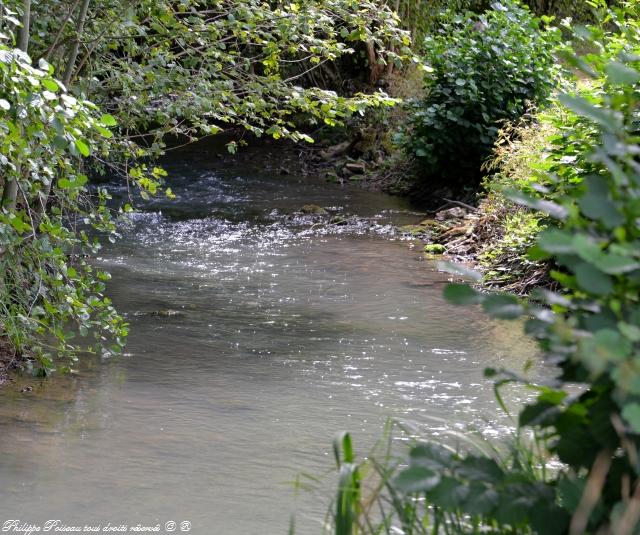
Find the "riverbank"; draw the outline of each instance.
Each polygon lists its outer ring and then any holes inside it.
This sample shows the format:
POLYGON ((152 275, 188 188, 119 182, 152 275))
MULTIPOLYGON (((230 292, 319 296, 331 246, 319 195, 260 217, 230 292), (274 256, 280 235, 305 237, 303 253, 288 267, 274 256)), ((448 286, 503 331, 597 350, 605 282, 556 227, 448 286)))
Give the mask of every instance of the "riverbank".
MULTIPOLYGON (((427 258, 433 260, 443 259, 468 265, 483 273, 482 287, 489 290, 500 290, 526 296, 537 287, 553 287, 548 263, 530 260, 527 253, 546 224, 545 215, 510 200, 507 191, 512 190, 528 190, 541 175, 550 171, 556 160, 548 154, 549 139, 558 131, 552 120, 559 110, 554 106, 549 112, 532 114, 516 125, 504 126, 492 155, 483 168, 485 177, 478 189, 461 191, 444 187, 420 196, 418 208, 425 216, 414 223, 399 227, 398 231, 412 238, 424 251, 427 258)), ((337 141, 335 137, 320 138, 314 146, 288 146, 289 162, 300 162, 299 168, 303 173, 318 175, 322 181, 344 184, 357 184, 367 190, 384 192, 415 199, 411 192, 416 188, 418 171, 416 162, 395 149, 386 161, 384 172, 381 165, 362 156, 361 135, 356 133, 354 139, 337 141)))
POLYGON ((16 355, 14 350, 11 344, 5 340, 0 339, 0 389, 9 382, 10 382, 13 376, 24 362, 20 357, 16 355))

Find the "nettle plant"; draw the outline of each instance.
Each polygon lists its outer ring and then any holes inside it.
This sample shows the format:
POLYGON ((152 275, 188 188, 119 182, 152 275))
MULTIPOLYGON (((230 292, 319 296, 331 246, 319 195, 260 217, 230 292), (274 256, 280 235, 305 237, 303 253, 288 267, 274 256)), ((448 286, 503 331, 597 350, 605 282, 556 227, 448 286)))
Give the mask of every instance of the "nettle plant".
POLYGON ((68 369, 80 351, 91 351, 104 355, 120 351, 128 328, 103 293, 108 274, 95 269, 86 260, 87 255, 96 252, 101 245, 91 234, 106 233, 112 241, 118 234, 105 203, 109 197, 105 190, 99 189, 91 195, 87 188, 88 177, 82 172, 85 159, 93 154, 106 158, 115 120, 111 115, 101 115, 92 103, 70 96, 60 81, 53 78, 53 68, 42 59, 36 68, 24 52, 6 45, 12 38, 8 35, 0 35, 0 174, 3 190, 0 214, 0 333, 17 354, 30 357, 29 362, 36 373, 45 373, 55 368, 54 360, 59 359, 62 369, 68 369))
POLYGON ((406 150, 420 161, 427 178, 438 178, 479 176, 482 161, 490 154, 503 122, 518 120, 533 104, 544 105, 556 85, 558 73, 554 53, 560 42, 560 33, 558 29, 543 26, 543 22, 515 1, 495 2, 485 14, 446 12, 441 18, 439 29, 426 39, 423 47, 426 72, 425 84, 426 96, 412 104, 412 117, 410 128, 398 137, 406 150))

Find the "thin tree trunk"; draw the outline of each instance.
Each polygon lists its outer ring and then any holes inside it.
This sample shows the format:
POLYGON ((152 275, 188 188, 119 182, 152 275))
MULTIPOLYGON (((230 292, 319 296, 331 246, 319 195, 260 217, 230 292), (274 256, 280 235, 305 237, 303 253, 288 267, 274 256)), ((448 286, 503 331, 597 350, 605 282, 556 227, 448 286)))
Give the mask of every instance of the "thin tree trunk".
POLYGON ((22 24, 18 31, 17 43, 17 47, 21 50, 26 53, 28 52, 30 29, 31 3, 31 0, 23 0, 23 15, 21 21, 22 24))
POLYGON ((57 48, 64 30, 79 2, 79 0, 75 0, 74 4, 70 8, 66 16, 60 25, 60 26, 52 43, 47 50, 44 59, 48 61, 52 54, 57 48))
POLYGON ((82 36, 89 6, 91 0, 83 0, 78 17, 76 25, 76 38, 73 43, 70 50, 65 71, 63 78, 63 82, 65 86, 69 86, 74 72, 74 69, 79 50, 81 36, 82 36))
POLYGON ((366 47, 369 63, 370 70, 370 74, 369 78, 370 84, 374 85, 378 80, 382 71, 381 67, 378 63, 377 56, 374 43, 370 41, 366 43, 366 47))
MULTIPOLYGON (((18 191, 18 180, 22 172, 20 162, 16 162, 16 173, 13 179, 7 182, 6 177, 2 195, 1 204, 3 208, 11 212, 15 211, 18 191)), ((18 31, 17 44, 19 49, 26 53, 28 52, 30 24, 31 6, 31 0, 24 0, 23 5, 23 13, 21 21, 22 25, 18 31)))
MULTIPOLYGON (((68 60, 63 78, 64 85, 68 88, 71 83, 72 78, 79 51, 79 44, 84 28, 90 2, 90 0, 83 0, 76 24, 76 37, 69 53, 68 60)), ((53 179, 44 189, 40 197, 40 202, 34 210, 39 218, 46 213, 47 206, 53 183, 53 179)), ((76 0, 72 8, 73 10, 77 5, 79 0, 76 0)), ((70 11, 66 20, 65 18, 65 25, 70 17, 71 13, 70 11)))
MULTIPOLYGON (((393 61, 389 58, 387 58, 387 62, 386 73, 387 78, 390 78, 393 73, 394 69, 394 65, 393 61)), ((400 7, 400 0, 396 0, 396 2, 394 8, 394 12, 399 15, 400 7)), ((390 47, 391 52, 395 52, 395 48, 393 44, 390 47)))
MULTIPOLYGON (((17 197, 18 187, 17 180, 15 177, 7 182, 5 178, 5 184, 3 190, 2 200, 1 201, 2 207, 11 212, 15 210, 17 197)), ((18 175, 20 170, 19 166, 17 166, 18 175)))

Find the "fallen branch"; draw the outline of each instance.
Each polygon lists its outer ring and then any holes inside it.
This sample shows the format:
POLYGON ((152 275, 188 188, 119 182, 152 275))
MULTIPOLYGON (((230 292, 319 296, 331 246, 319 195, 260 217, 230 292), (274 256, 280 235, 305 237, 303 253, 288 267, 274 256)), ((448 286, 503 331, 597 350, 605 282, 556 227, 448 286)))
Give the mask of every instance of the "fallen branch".
POLYGON ((457 205, 463 208, 465 208, 473 212, 477 212, 478 210, 479 209, 470 205, 460 201, 452 200, 445 198, 443 198, 443 200, 450 204, 457 205))

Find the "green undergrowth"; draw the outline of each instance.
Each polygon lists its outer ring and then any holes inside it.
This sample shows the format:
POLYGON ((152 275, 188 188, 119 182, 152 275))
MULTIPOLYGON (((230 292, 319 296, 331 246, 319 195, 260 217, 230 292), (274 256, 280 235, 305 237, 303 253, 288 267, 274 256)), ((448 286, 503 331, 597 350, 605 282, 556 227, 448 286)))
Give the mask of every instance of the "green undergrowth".
POLYGON ((538 113, 517 125, 510 125, 503 128, 494 150, 493 158, 485 165, 485 169, 491 173, 485 178, 483 186, 486 195, 479 206, 478 220, 486 222, 487 229, 484 241, 479 248, 476 260, 483 271, 485 284, 492 287, 508 287, 523 293, 546 280, 546 266, 529 259, 527 253, 539 233, 546 225, 544 215, 512 202, 504 193, 511 190, 531 191, 541 176, 549 172, 553 164, 552 154, 546 149, 550 139, 558 133, 556 125, 563 113, 557 105, 546 111, 538 113))
MULTIPOLYGON (((477 243, 470 259, 484 272, 483 284, 489 288, 498 288, 525 295, 537 287, 555 285, 549 276, 551 266, 545 262, 532 260, 528 253, 540 233, 548 226, 550 218, 541 211, 526 207, 512 198, 514 190, 526 195, 542 193, 545 200, 550 203, 564 194, 566 186, 579 180, 577 176, 581 168, 575 157, 591 134, 579 117, 560 105, 556 99, 550 108, 538 111, 515 124, 505 125, 501 131, 492 156, 483 166, 488 175, 484 180, 477 212, 469 214, 467 223, 477 243), (584 138, 574 136, 574 127, 583 133, 584 138)), ((597 91, 597 84, 581 82, 574 89, 588 98, 597 91)))

